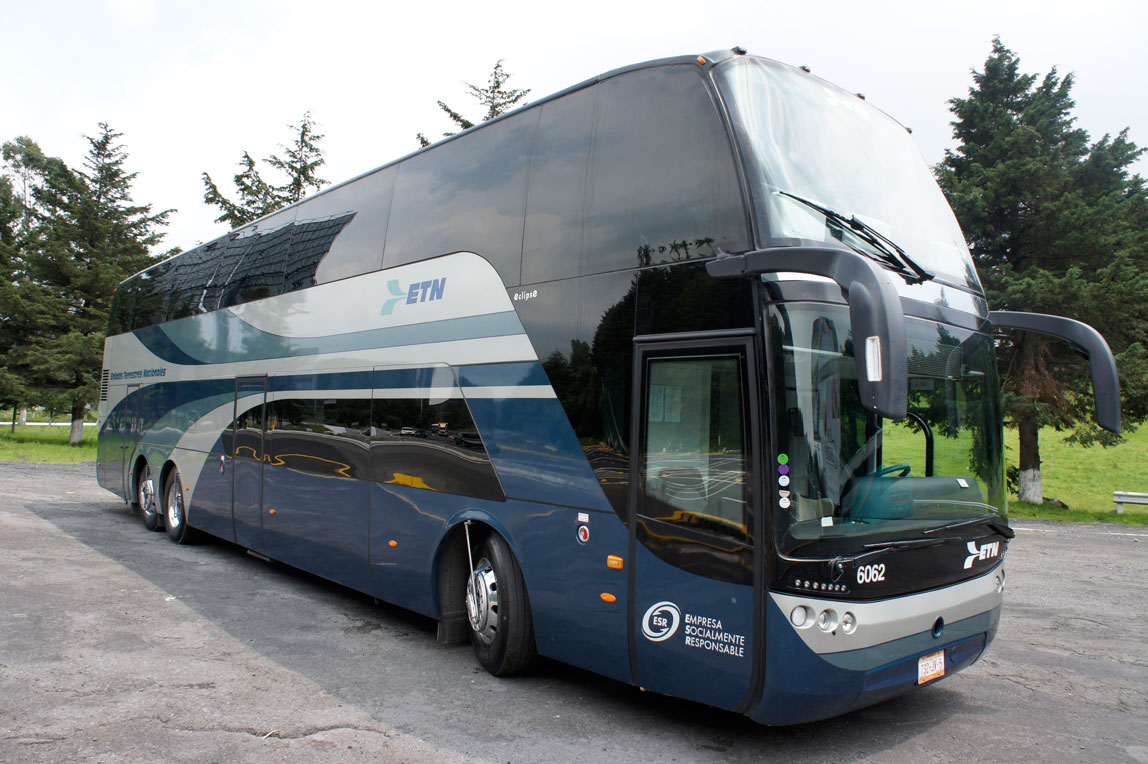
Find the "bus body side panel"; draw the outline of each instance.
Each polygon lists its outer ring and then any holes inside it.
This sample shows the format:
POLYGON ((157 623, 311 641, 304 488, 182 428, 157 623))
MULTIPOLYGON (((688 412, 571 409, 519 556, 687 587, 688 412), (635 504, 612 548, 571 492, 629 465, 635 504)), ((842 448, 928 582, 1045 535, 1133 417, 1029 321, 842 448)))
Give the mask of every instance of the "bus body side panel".
POLYGON ((551 391, 541 398, 487 397, 495 387, 507 395, 543 395, 534 384, 513 385, 510 375, 525 383, 537 381, 535 363, 460 368, 464 393, 490 459, 508 497, 504 502, 423 490, 400 484, 372 483, 370 497, 371 593, 381 599, 435 617, 439 616, 435 586, 438 543, 460 516, 485 522, 506 538, 522 568, 531 605, 538 648, 541 654, 624 681, 629 681, 625 557, 628 537, 624 524, 608 506, 558 402, 551 391), (607 565, 611 554, 621 560, 618 568, 607 565))
POLYGON ((523 511, 515 512, 512 524, 519 525, 515 532, 534 619, 536 646, 541 655, 627 683, 631 681, 627 629, 628 606, 627 567, 631 562, 625 555, 628 538, 627 529, 613 511, 598 511, 538 504, 530 505, 522 503, 523 511), (612 556, 621 560, 622 568, 610 567, 607 560, 612 556))
POLYGON ((362 592, 370 591, 368 563, 369 484, 364 480, 311 473, 272 463, 264 465, 263 484, 263 531, 266 552, 269 557, 362 592))
POLYGON ((440 617, 435 594, 435 553, 445 532, 448 519, 455 514, 475 508, 475 504, 482 501, 461 496, 442 494, 401 485, 373 482, 369 486, 369 576, 370 594, 382 600, 434 618, 440 617))
POLYGON ((477 384, 487 380, 494 367, 467 367, 459 370, 463 391, 507 496, 539 502, 531 505, 508 501, 504 520, 518 539, 515 551, 526 578, 535 624, 537 645, 543 655, 628 682, 626 557, 628 544, 627 530, 608 502, 563 409, 547 383, 545 398, 476 398, 477 384), (607 567, 608 557, 612 555, 622 560, 623 569, 607 567), (525 511, 513 510, 515 503, 525 511))
POLYGON ((189 526, 234 543, 235 535, 232 513, 232 470, 225 456, 223 438, 217 438, 198 471, 191 474, 181 471, 187 481, 194 477, 193 489, 190 499, 186 504, 189 526))
POLYGON ((126 500, 131 500, 129 494, 131 490, 125 472, 131 467, 127 459, 135 449, 136 440, 130 433, 131 422, 126 407, 119 405, 126 395, 126 385, 109 385, 107 392, 107 401, 101 403, 101 407, 106 413, 102 416, 98 427, 97 448, 97 480, 99 485, 126 500))
POLYGON ((766 682, 760 705, 750 715, 754 720, 771 725, 787 725, 828 718, 877 703, 915 688, 918 680, 918 662, 921 657, 945 651, 945 678, 975 663, 994 636, 1000 620, 1001 596, 996 580, 1004 571, 999 567, 983 576, 938 590, 871 603, 799 598, 772 592, 766 598, 766 682), (803 630, 792 626, 789 609, 799 603, 819 609, 856 612, 858 627, 852 636, 839 631, 820 633, 815 618, 803 630), (934 629, 938 616, 944 620, 939 634, 934 629))

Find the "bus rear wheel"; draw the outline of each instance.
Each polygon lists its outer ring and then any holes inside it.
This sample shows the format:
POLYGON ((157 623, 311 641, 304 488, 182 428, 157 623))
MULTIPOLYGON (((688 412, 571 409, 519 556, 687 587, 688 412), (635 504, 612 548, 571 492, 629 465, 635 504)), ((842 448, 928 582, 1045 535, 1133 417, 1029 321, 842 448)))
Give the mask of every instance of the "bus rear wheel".
POLYGON ((525 585, 521 570, 508 545, 500 536, 492 533, 482 545, 466 587, 466 607, 471 629, 471 641, 480 664, 495 676, 508 676, 521 673, 531 665, 536 655, 532 619, 525 585))
POLYGON ((134 506, 138 509, 144 525, 148 530, 155 530, 159 528, 160 519, 156 499, 155 482, 151 474, 149 465, 145 462, 137 472, 136 477, 134 506))
POLYGON ((169 538, 175 543, 180 544, 188 543, 191 539, 191 530, 187 524, 187 515, 184 500, 183 490, 178 469, 173 467, 167 477, 163 493, 164 521, 169 538))

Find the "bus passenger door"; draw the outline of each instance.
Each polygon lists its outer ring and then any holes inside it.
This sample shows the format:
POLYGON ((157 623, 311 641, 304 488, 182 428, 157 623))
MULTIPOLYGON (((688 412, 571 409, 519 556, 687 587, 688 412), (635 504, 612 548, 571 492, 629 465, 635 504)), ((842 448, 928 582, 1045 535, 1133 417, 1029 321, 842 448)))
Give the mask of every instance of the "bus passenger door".
POLYGON ((236 543, 264 554, 262 519, 262 489, 264 442, 263 432, 266 391, 266 377, 253 378, 240 378, 236 379, 235 416, 231 426, 231 459, 233 464, 232 509, 236 543))
POLYGON ((132 464, 131 460, 135 454, 140 432, 135 413, 139 404, 138 398, 132 396, 140 389, 140 385, 127 385, 124 400, 124 410, 121 416, 118 429, 120 434, 120 447, 122 456, 121 471, 123 478, 124 496, 128 498, 129 503, 135 500, 135 487, 132 483, 132 464))
POLYGON ((754 537, 760 530, 752 487, 759 442, 753 346, 749 338, 735 335, 692 342, 639 342, 635 352, 631 500, 635 512, 631 526, 631 660, 635 681, 643 688, 733 710, 745 704, 760 668, 760 589, 754 537))

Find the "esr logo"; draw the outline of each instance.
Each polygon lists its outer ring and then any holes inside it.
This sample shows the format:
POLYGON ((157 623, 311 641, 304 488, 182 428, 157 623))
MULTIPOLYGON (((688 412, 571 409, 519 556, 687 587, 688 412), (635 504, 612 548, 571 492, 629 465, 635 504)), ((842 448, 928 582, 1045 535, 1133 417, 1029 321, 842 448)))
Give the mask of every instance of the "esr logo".
POLYGON ((965 560, 963 567, 965 569, 970 569, 975 561, 997 557, 1000 553, 1000 542, 991 542, 982 545, 979 549, 974 541, 966 542, 969 555, 965 560))
POLYGON ((665 641, 674 635, 678 629, 681 622, 681 612, 677 605, 668 601, 662 601, 651 606, 644 614, 641 627, 644 636, 651 641, 658 642, 665 641))

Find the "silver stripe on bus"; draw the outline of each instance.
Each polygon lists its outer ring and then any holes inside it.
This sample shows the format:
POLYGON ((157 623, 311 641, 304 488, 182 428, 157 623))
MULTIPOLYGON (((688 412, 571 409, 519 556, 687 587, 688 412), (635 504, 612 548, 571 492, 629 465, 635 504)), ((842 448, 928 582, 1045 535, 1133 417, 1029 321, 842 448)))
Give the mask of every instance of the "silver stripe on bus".
POLYGON ((798 596, 771 591, 770 596, 788 620, 796 606, 805 606, 813 612, 813 623, 801 629, 790 625, 812 651, 818 654, 826 654, 861 649, 931 630, 939 616, 952 623, 992 610, 1001 604, 1002 596, 997 578, 1004 573, 1002 564, 982 576, 941 589, 874 602, 849 601, 798 596), (826 609, 835 611, 838 620, 846 612, 854 613, 858 626, 852 634, 845 634, 841 628, 826 633, 817 626, 816 617, 826 609))

